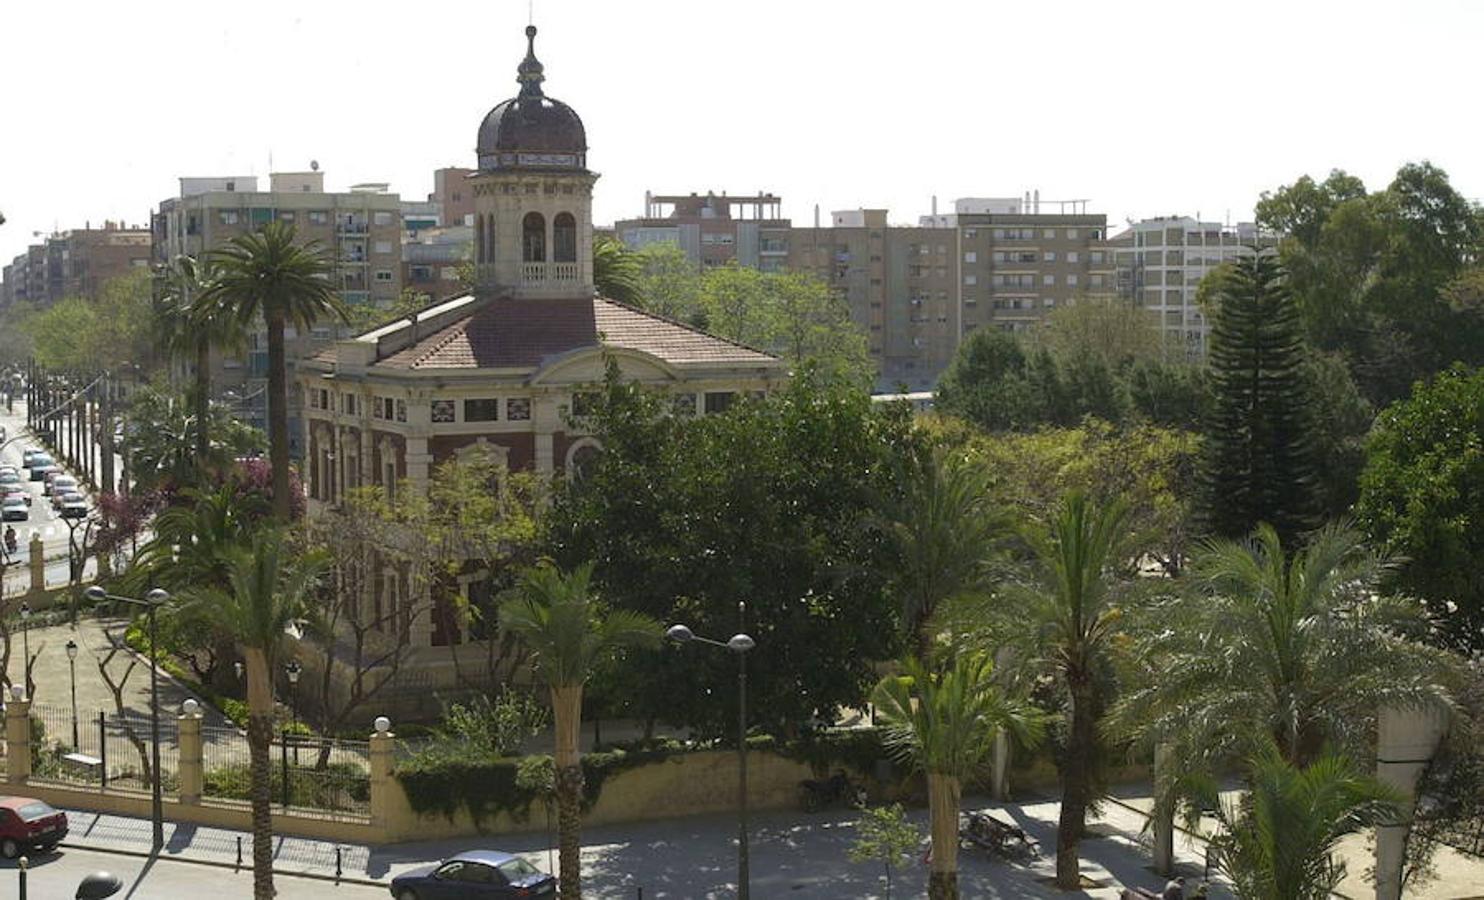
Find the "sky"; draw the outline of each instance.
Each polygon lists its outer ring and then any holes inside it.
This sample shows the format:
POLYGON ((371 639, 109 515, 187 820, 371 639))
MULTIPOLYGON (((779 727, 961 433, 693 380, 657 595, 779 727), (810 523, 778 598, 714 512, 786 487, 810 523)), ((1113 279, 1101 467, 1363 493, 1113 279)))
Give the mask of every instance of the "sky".
MULTIPOLYGON (((1465 197, 1484 198, 1484 125, 1475 108, 1484 40, 1484 4, 1467 0, 1170 2, 791 0, 533 0, 547 93, 574 106, 586 123, 598 225, 642 213, 644 193, 773 192, 797 225, 835 209, 887 208, 893 223, 914 223, 936 196, 945 212, 957 196, 1016 196, 1037 189, 1043 201, 1084 198, 1113 225, 1156 215, 1187 214, 1234 222, 1249 218, 1260 192, 1341 167, 1380 189, 1404 162, 1427 159, 1444 168, 1465 197)), ((406 199, 425 199, 436 167, 473 164, 476 130, 487 109, 516 92, 515 69, 524 53, 529 0, 401 3, 336 0, 24 2, 6 3, 0 64, 0 261, 7 262, 43 233, 111 219, 139 223, 188 176, 258 174, 322 167, 331 191, 364 181, 387 182, 406 199)))

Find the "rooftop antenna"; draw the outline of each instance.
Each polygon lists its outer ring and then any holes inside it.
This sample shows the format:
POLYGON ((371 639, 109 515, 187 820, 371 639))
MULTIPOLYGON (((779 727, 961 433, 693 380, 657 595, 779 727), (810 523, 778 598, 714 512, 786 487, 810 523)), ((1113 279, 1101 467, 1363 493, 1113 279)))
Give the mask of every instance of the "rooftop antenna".
POLYGON ((534 4, 534 0, 528 0, 528 25, 534 24, 534 14, 533 10, 534 4))

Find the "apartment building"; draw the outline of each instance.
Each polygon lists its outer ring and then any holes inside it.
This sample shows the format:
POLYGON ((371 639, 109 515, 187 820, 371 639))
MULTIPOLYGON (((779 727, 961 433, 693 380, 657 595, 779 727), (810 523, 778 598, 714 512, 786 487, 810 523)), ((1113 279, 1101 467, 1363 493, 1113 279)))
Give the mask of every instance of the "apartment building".
POLYGON ((427 198, 438 205, 440 212, 439 225, 445 227, 473 225, 474 199, 469 180, 478 170, 459 167, 444 167, 434 171, 434 192, 427 198))
POLYGON ((678 244, 689 260, 699 266, 716 267, 732 262, 766 271, 777 271, 783 267, 789 254, 788 243, 791 222, 781 216, 781 198, 764 192, 749 196, 721 194, 657 195, 646 192, 644 216, 615 222, 614 233, 628 248, 636 250, 651 244, 668 242, 678 244))
POLYGON ((21 300, 43 307, 72 296, 96 298, 107 280, 127 274, 132 269, 149 266, 151 259, 151 234, 148 228, 107 221, 99 229, 88 225, 50 235, 42 244, 32 246, 27 253, 16 256, 4 272, 4 285, 0 295, 6 305, 21 300))
MULTIPOLYGON (((402 289, 400 197, 382 183, 359 184, 343 192, 326 192, 323 172, 316 168, 307 172, 270 173, 268 190, 260 191, 257 176, 182 177, 178 195, 162 201, 153 221, 153 256, 161 263, 182 255, 199 256, 275 220, 293 224, 300 240, 315 241, 332 250, 337 264, 332 278, 346 304, 391 305, 402 289)), ((267 370, 266 334, 261 331, 250 335, 247 350, 240 355, 218 355, 213 361, 213 384, 220 396, 237 399, 242 417, 261 424, 266 412, 263 391, 267 370)), ((328 321, 308 335, 291 334, 288 349, 291 365, 342 335, 328 321)), ((291 421, 291 447, 297 452, 299 446, 296 423, 291 421)), ((296 420, 296 410, 291 407, 290 418, 296 420)))
POLYGON ((415 231, 408 229, 401 246, 404 288, 429 296, 432 301, 441 301, 467 291, 468 286, 461 276, 461 268, 472 263, 474 228, 468 224, 448 227, 426 228, 415 231))
POLYGON ((1188 354, 1197 358, 1205 353, 1210 325, 1195 299, 1201 281, 1213 268, 1250 250, 1252 246, 1271 246, 1275 239, 1260 232, 1255 223, 1242 223, 1232 226, 1181 216, 1172 216, 1147 219, 1133 224, 1115 239, 1115 257, 1119 294, 1156 313, 1162 334, 1173 346, 1183 346, 1188 354))

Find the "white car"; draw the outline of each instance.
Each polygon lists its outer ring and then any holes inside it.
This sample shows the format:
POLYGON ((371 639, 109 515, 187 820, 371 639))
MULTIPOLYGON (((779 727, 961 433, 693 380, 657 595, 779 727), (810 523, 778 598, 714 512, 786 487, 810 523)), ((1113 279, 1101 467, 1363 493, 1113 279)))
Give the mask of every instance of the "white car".
POLYGON ((58 475, 49 480, 45 487, 44 492, 52 498, 52 504, 54 508, 60 508, 62 500, 68 493, 78 493, 78 482, 75 477, 68 475, 58 475))
POLYGON ((86 518, 88 511, 88 506, 83 496, 75 491, 61 496, 60 514, 61 518, 86 518))
POLYGON ((29 521, 29 510, 24 499, 12 494, 7 496, 0 503, 0 520, 7 521, 29 521))

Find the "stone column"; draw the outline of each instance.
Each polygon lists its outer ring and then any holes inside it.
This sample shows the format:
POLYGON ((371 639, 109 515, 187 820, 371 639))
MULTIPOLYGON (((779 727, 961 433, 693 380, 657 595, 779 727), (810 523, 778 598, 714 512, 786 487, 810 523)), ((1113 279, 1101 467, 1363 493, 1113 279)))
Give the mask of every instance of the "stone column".
POLYGON ((1377 779, 1396 789, 1403 796, 1398 823, 1377 827, 1375 845, 1376 899, 1381 900, 1399 900, 1405 847, 1414 808, 1417 783, 1435 751, 1446 729, 1446 713, 1431 709, 1382 707, 1378 716, 1377 761, 1377 779))
POLYGON ((29 717, 31 701, 25 697, 23 686, 15 685, 12 689, 12 695, 6 707, 6 735, 7 779, 10 784, 23 785, 28 781, 31 770, 31 733, 29 717))
POLYGON ((29 546, 30 591, 39 593, 45 591, 45 569, 44 546, 40 533, 36 532, 32 535, 29 546))
POLYGON ((197 711, 190 711, 178 716, 178 741, 179 751, 177 769, 179 783, 178 794, 180 803, 190 805, 200 804, 204 778, 203 749, 201 726, 203 716, 197 711))
POLYGON ((1168 743, 1161 743, 1156 746, 1154 758, 1154 785, 1156 802, 1152 812, 1153 867, 1156 872, 1166 876, 1174 873, 1174 804, 1158 802, 1168 789, 1168 782, 1172 774, 1174 747, 1168 743))
POLYGON ((394 782, 393 769, 395 735, 389 730, 390 722, 384 717, 378 717, 375 724, 379 727, 369 738, 369 782, 371 823, 374 828, 387 828, 389 824, 389 813, 392 792, 399 789, 394 782))
POLYGON ((410 437, 406 439, 406 466, 407 478, 413 490, 426 491, 433 459, 428 446, 428 437, 410 437))
POLYGON ((534 464, 536 472, 543 475, 551 475, 555 469, 553 433, 565 427, 561 419, 558 398, 551 396, 537 396, 532 400, 532 427, 534 434, 534 464))

